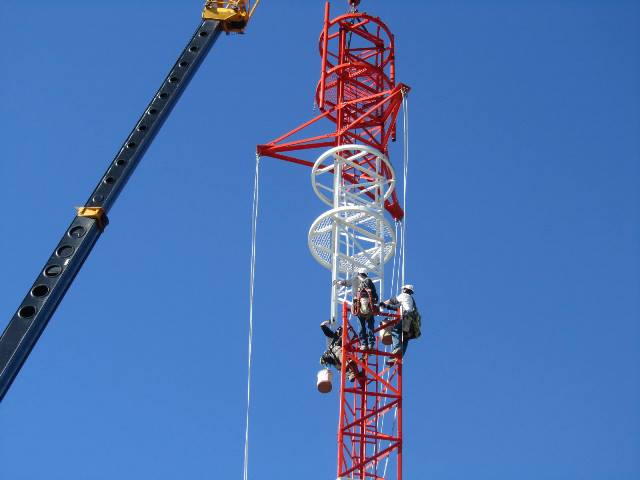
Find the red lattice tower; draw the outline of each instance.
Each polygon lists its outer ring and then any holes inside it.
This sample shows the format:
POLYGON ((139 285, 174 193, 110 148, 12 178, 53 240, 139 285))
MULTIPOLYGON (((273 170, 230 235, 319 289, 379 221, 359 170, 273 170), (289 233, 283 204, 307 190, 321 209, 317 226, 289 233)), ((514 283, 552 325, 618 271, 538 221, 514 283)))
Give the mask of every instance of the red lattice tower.
MULTIPOLYGON (((397 117, 408 86, 395 83, 394 36, 380 19, 354 10, 358 2, 351 1, 353 11, 330 20, 330 4, 326 1, 323 30, 320 36, 321 75, 316 92, 316 102, 320 113, 309 121, 267 144, 258 146, 258 154, 312 167, 313 188, 321 199, 333 207, 314 222, 309 235, 309 246, 316 260, 332 271, 332 280, 349 279, 358 268, 367 268, 382 297, 384 285, 384 265, 395 252, 395 236, 390 223, 384 216, 385 209, 397 222, 403 218, 403 211, 396 196, 394 170, 388 158, 388 142, 395 139, 397 117), (332 127, 327 133, 305 137, 308 128, 317 131, 321 121, 332 127)), ((332 289, 332 320, 342 319, 343 326, 337 475, 339 479, 402 479, 402 359, 394 357, 377 337, 375 349, 361 351, 358 337, 352 334, 349 300, 352 294, 348 288, 332 289), (358 369, 359 374, 354 382, 347 381, 346 368, 358 369)), ((398 316, 388 315, 384 319, 398 322, 398 316)))
MULTIPOLYGON (((349 310, 346 302, 343 306, 343 360, 341 368, 340 389, 340 410, 338 432, 338 463, 337 472, 338 480, 349 479, 402 479, 402 359, 398 359, 393 365, 389 366, 386 361, 394 356, 383 350, 379 340, 374 350, 364 354, 359 351, 357 336, 347 334, 349 327, 349 310), (354 383, 348 383, 346 369, 355 366, 361 373, 354 383), (387 468, 390 459, 392 468, 387 468)), ((398 315, 389 315, 388 325, 393 325, 400 320, 398 315)), ((379 327, 375 330, 379 332, 384 327, 379 327)))

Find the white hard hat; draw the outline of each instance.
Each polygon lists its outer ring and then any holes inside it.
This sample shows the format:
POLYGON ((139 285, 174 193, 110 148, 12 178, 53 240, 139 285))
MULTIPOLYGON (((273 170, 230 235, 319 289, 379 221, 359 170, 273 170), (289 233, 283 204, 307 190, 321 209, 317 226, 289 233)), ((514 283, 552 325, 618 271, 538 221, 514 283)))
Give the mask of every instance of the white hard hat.
POLYGON ((414 290, 414 286, 411 284, 407 284, 402 286, 402 290, 409 290, 413 292, 414 290))
POLYGON ((360 274, 367 274, 367 269, 363 267, 361 267, 357 269, 357 273, 360 274))

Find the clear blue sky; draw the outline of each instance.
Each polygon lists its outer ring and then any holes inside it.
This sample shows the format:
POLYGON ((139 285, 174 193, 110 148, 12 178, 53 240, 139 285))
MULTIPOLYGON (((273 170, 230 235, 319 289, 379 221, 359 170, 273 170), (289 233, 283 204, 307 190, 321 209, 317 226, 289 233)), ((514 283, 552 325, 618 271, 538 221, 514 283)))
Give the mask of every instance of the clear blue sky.
MULTIPOLYGON (((362 1, 363 9, 382 17, 397 35, 398 79, 410 85, 411 155, 408 208, 407 279, 413 281, 426 323, 424 337, 410 347, 405 372, 405 473, 408 480, 581 479, 638 479, 640 475, 640 10, 638 1, 362 1)), ((264 0, 246 36, 221 37, 111 213, 111 222, 0 408, 0 477, 12 480, 242 478, 251 194, 255 145, 272 139, 313 114, 313 94, 319 73, 318 40, 324 2, 264 0)), ((0 6, 0 93, 2 272, 0 279, 0 322, 9 320, 79 205, 84 202, 197 24, 202 1, 27 2, 6 0, 0 6)), ((254 395, 251 440, 251 478, 327 480, 335 476, 337 395, 321 396, 315 390, 315 375, 324 341, 318 328, 328 309, 330 275, 309 254, 305 238, 311 222, 327 208, 313 193, 306 168, 264 159, 256 292, 254 395)))

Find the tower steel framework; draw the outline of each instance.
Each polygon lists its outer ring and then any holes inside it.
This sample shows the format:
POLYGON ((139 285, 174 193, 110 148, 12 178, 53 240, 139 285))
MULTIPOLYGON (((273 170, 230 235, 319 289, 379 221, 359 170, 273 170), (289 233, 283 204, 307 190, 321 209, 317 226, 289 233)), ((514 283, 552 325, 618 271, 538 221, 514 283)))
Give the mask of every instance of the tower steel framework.
MULTIPOLYGON (((365 267, 383 296, 385 263, 394 256, 396 244, 395 231, 385 212, 398 222, 404 217, 395 190, 395 173, 388 156, 388 143, 396 136, 396 121, 408 86, 396 83, 394 37, 390 30, 379 18, 357 11, 352 0, 352 12, 330 19, 330 1, 326 1, 323 31, 320 36, 321 74, 315 97, 319 112, 317 116, 271 142, 258 146, 258 154, 312 167, 311 180, 314 191, 331 209, 319 216, 310 227, 308 242, 312 254, 319 263, 332 271, 332 280, 350 279, 358 268, 365 267), (316 124, 327 119, 332 127, 327 133, 306 136, 307 129, 317 128, 316 124), (325 150, 313 163, 308 157, 321 150, 325 150)), ((393 356, 379 339, 374 350, 360 351, 359 339, 352 332, 349 305, 354 293, 347 287, 333 286, 331 293, 331 317, 334 322, 342 321, 343 327, 337 474, 338 479, 402 479, 402 359, 398 358, 390 366, 387 361, 393 356), (359 373, 355 382, 349 383, 346 378, 346 365, 356 366, 359 373)), ((389 315, 392 323, 399 320, 396 315, 389 315)))

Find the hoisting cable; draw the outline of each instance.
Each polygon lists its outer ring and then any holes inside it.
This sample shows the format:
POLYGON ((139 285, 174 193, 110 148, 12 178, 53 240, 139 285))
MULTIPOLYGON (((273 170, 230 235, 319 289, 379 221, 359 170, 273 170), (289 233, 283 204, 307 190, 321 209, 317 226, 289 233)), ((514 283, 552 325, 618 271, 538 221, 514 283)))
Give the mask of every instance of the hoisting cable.
MULTIPOLYGON (((396 257, 394 254, 394 262, 392 270, 391 291, 394 297, 399 289, 400 273, 400 260, 396 261, 396 257)), ((396 237, 400 243, 402 240, 399 236, 399 226, 400 222, 395 221, 396 237)), ((387 369, 386 373, 382 378, 387 382, 390 380, 391 374, 391 369, 387 369)), ((379 430, 383 432, 384 426, 384 421, 386 417, 382 416, 381 420, 379 420, 379 430)), ((386 407, 389 402, 389 398, 384 397, 382 408, 386 407)), ((395 427, 395 416, 398 412, 394 410, 394 422, 392 425, 392 431, 395 427)), ((379 450, 382 450, 383 440, 379 440, 379 450)), ((389 456, 385 460, 385 467, 384 471, 386 474, 386 465, 387 467, 389 456)), ((385 347, 385 351, 389 352, 392 347, 385 347)))
MULTIPOLYGON (((390 291, 391 291, 391 295, 395 295, 396 287, 397 289, 396 278, 396 270, 399 265, 399 261, 397 259, 398 255, 394 255, 393 261, 392 272, 390 291)), ((395 234, 396 242, 399 242, 399 236, 398 238, 399 230, 399 222, 395 220, 395 234)))
POLYGON ((247 390, 245 429, 244 460, 243 471, 243 480, 248 480, 249 440, 250 401, 251 397, 251 377, 252 355, 253 329, 253 316, 254 294, 256 259, 256 249, 257 227, 259 200, 259 178, 260 156, 256 153, 256 161, 254 179, 254 185, 252 215, 251 240, 250 276, 249 295, 249 321, 248 344, 247 390))
POLYGON ((402 266, 402 284, 405 285, 405 267, 406 229, 407 207, 407 185, 409 156, 409 129, 408 106, 408 94, 403 90, 402 92, 403 114, 403 195, 403 204, 404 216, 402 220, 402 248, 401 252, 402 266))
POLYGON ((255 10, 260 2, 260 0, 256 0, 251 9, 249 13, 249 18, 250 20, 253 15, 255 10))
MULTIPOLYGON (((385 464, 383 470, 382 478, 386 478, 386 474, 388 466, 389 461, 389 457, 388 455, 385 459, 385 464)), ((394 410, 394 416, 392 426, 392 432, 395 428, 395 427, 397 419, 397 406, 394 410)))
MULTIPOLYGON (((395 296, 395 293, 398 286, 397 278, 400 270, 399 269, 400 263, 398 260, 398 255, 393 255, 393 262, 390 288, 391 296, 395 296)), ((384 424, 385 416, 378 416, 376 423, 378 423, 376 427, 378 431, 384 431, 384 424)), ((395 237, 399 243, 399 222, 395 220, 395 237)), ((385 382, 388 382, 391 374, 391 369, 387 369, 386 373, 382 377, 385 382)), ((377 447, 378 451, 382 451, 385 440, 381 439, 377 441, 377 447)), ((382 397, 382 404, 380 409, 384 409, 389 402, 389 398, 386 397, 382 397)), ((391 347, 386 346, 382 348, 385 352, 389 352, 391 347)))
MULTIPOLYGON (((401 245, 400 249, 401 261, 401 275, 402 285, 405 285, 405 258, 406 236, 406 218, 407 206, 406 199, 409 156, 409 130, 408 107, 408 98, 407 94, 404 90, 402 93, 403 113, 403 206, 404 216, 402 220, 401 231, 401 245)), ((386 478, 386 474, 389 461, 389 455, 385 459, 382 478, 386 478)), ((395 408, 392 429, 394 429, 397 421, 397 408, 395 408)))
MULTIPOLYGON (((400 286, 399 285, 400 275, 400 262, 398 262, 398 268, 392 278, 392 283, 395 279, 396 287, 400 286)), ((393 421, 392 422, 391 431, 394 431, 397 421, 397 405, 394 409, 393 421)), ((388 455, 385 459, 383 471, 382 478, 386 478, 386 474, 390 457, 388 455)), ((389 382, 391 371, 391 369, 387 369, 387 374, 385 380, 389 382)), ((387 398, 384 406, 386 407, 390 400, 387 398)), ((382 419, 381 431, 384 425, 384 416, 382 419)), ((395 225, 397 226, 398 221, 395 225)))

